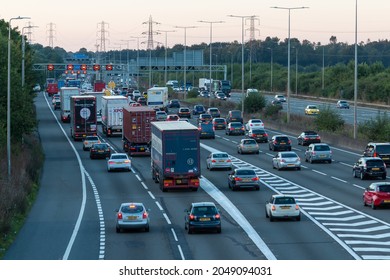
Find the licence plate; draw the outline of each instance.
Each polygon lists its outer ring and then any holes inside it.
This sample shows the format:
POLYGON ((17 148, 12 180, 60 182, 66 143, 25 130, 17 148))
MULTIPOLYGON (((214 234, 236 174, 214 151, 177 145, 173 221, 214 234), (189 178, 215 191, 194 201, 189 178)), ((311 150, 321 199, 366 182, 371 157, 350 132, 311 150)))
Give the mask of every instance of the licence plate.
POLYGON ((105 151, 101 150, 98 150, 99 153, 103 153, 105 151))
POLYGON ((224 162, 224 160, 219 160, 219 162, 224 162))
POLYGON ((389 158, 388 157, 384 157, 381 159, 385 160, 389 160, 389 158))
POLYGON ((281 206, 280 208, 283 210, 291 209, 290 208, 290 206, 281 206))
POLYGON ((250 182, 250 179, 243 179, 243 182, 250 182))
POLYGON ((204 218, 199 218, 199 221, 210 221, 210 218, 206 218, 202 217, 204 218))
POLYGON ((140 151, 144 151, 144 148, 142 147, 141 146, 140 151))
POLYGON ((124 162, 116 162, 116 164, 122 164, 124 162))
POLYGON ((296 166, 293 164, 288 164, 289 167, 296 166))
POLYGON ((281 142, 280 145, 285 145, 286 143, 285 142, 281 142))
POLYGON ((182 180, 177 180, 177 182, 176 180, 177 184, 181 184, 182 182, 182 180))
POLYGON ((373 171, 377 171, 381 169, 380 168, 372 168, 373 171))
POLYGON ((319 156, 321 157, 325 157, 327 155, 323 154, 321 155, 319 156))
POLYGON ((126 219, 131 220, 136 220, 137 218, 137 216, 128 216, 128 218, 126 219))
POLYGON ((384 200, 384 203, 390 203, 390 200, 384 200))

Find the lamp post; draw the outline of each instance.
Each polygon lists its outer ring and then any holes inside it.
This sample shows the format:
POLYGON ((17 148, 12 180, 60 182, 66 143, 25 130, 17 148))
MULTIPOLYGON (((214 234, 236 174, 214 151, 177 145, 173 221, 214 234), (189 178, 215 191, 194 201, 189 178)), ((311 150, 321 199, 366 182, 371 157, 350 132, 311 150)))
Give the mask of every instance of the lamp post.
POLYGON ((270 67, 271 69, 271 73, 270 77, 271 75, 270 80, 271 78, 270 83, 270 91, 273 92, 273 49, 271 48, 266 48, 269 49, 271 52, 271 60, 270 64, 271 63, 270 67))
POLYGON ((209 106, 210 108, 211 98, 211 93, 212 87, 211 89, 212 82, 211 84, 212 76, 212 27, 214 23, 224 23, 224 21, 208 21, 200 20, 199 22, 203 23, 207 23, 210 24, 210 46, 209 63, 209 73, 210 91, 209 106))
POLYGON ((296 63, 295 72, 296 76, 295 87, 295 93, 297 96, 298 82, 298 49, 299 48, 295 47, 296 60, 295 65, 296 63))
POLYGON ((322 49, 323 50, 322 57, 322 91, 324 91, 324 80, 325 64, 325 57, 324 53, 325 47, 324 45, 322 49))
POLYGON ((8 44, 8 54, 7 75, 7 152, 8 174, 8 179, 10 182, 11 178, 11 118, 10 114, 11 106, 10 99, 11 101, 11 94, 10 92, 11 82, 10 78, 11 74, 10 72, 11 70, 11 24, 12 20, 29 19, 31 18, 29 17, 21 17, 19 16, 15 18, 11 18, 9 21, 9 25, 8 44))
POLYGON ((129 40, 121 40, 122 42, 126 42, 127 46, 127 58, 126 63, 127 61, 126 66, 126 80, 128 88, 129 86, 129 42, 131 41, 135 41, 131 39, 127 39, 129 40))
POLYGON ((177 32, 174 30, 159 30, 156 32, 164 32, 165 34, 165 60, 164 79, 165 85, 167 82, 167 66, 168 68, 167 63, 167 47, 168 49, 167 40, 167 33, 170 32, 177 32))
POLYGON ((145 38, 141 36, 142 37, 130 36, 130 38, 136 38, 137 40, 137 63, 136 61, 137 69, 137 90, 139 90, 139 39, 141 38, 145 38))
POLYGON ((22 70, 21 68, 22 72, 22 88, 24 87, 25 81, 25 46, 24 33, 24 29, 26 28, 30 29, 32 28, 36 28, 39 26, 35 26, 29 25, 22 28, 22 70))
POLYGON ((287 123, 291 122, 290 121, 290 77, 290 55, 291 51, 290 42, 290 18, 291 10, 304 9, 309 7, 280 7, 274 6, 276 7, 270 7, 276 9, 281 9, 288 10, 288 73, 287 92, 287 123))
POLYGON ((196 26, 175 26, 175 28, 180 28, 184 29, 184 51, 183 56, 184 76, 184 99, 186 99, 187 88, 186 81, 186 32, 188 28, 196 28, 196 26))
POLYGON ((242 67, 242 93, 241 91, 242 97, 241 99, 242 103, 242 114, 244 114, 244 103, 245 99, 244 88, 244 19, 254 17, 252 16, 243 16, 231 15, 227 15, 230 17, 241 18, 242 20, 242 51, 241 49, 242 55, 241 61, 242 67))
POLYGON ((358 138, 357 137, 357 97, 358 91, 357 78, 358 70, 357 51, 357 11, 358 9, 357 4, 357 0, 355 2, 355 54, 354 81, 354 139, 358 138))

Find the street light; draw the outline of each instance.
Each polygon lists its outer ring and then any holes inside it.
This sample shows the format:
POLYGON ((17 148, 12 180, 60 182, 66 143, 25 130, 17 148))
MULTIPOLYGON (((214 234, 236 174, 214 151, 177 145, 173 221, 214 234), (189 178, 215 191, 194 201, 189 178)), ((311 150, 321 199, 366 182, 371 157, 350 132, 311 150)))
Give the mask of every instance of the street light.
POLYGON ((211 84, 212 76, 212 25, 215 23, 224 23, 224 21, 207 21, 201 20, 197 22, 205 23, 209 23, 210 25, 210 48, 209 65, 209 76, 210 89, 209 108, 210 106, 211 98, 211 94, 212 86, 211 88, 212 82, 211 84))
POLYGON ((167 82, 167 47, 168 49, 167 40, 167 33, 170 32, 177 32, 174 30, 159 30, 156 32, 164 32, 165 34, 165 60, 164 79, 166 85, 167 82))
POLYGON ((291 122, 290 121, 290 51, 291 53, 290 46, 290 16, 291 10, 304 9, 309 8, 307 7, 280 7, 274 6, 276 7, 270 7, 276 9, 281 9, 288 10, 288 73, 287 92, 287 123, 291 122))
POLYGON ((241 49, 242 55, 242 62, 241 60, 242 68, 242 93, 241 91, 242 96, 241 101, 242 99, 242 114, 244 114, 244 103, 245 99, 244 88, 244 19, 253 17, 255 16, 243 16, 231 15, 227 15, 230 17, 241 18, 242 20, 242 51, 241 49))
POLYGON ((9 23, 8 46, 8 55, 7 76, 7 152, 8 174, 8 179, 10 182, 11 178, 11 127, 10 104, 11 96, 10 89, 11 83, 10 79, 11 63, 11 24, 12 20, 29 19, 31 18, 29 17, 22 17, 18 16, 18 17, 9 19, 9 23))
POLYGON ((137 68, 137 90, 139 90, 139 39, 142 38, 146 38, 142 36, 141 37, 131 36, 129 37, 132 38, 136 38, 137 40, 137 64, 136 62, 137 68))
POLYGON ((271 74, 270 89, 272 93, 273 91, 273 49, 271 48, 266 48, 269 49, 271 52, 271 67, 270 65, 271 69, 271 74))
POLYGON ((294 47, 296 56, 295 67, 296 65, 295 70, 295 79, 296 77, 295 81, 296 79, 295 84, 295 93, 297 96, 298 82, 298 48, 296 47, 294 47))
POLYGON ((22 88, 24 87, 25 81, 25 46, 24 33, 24 29, 27 28, 31 29, 32 28, 36 28, 39 26, 35 26, 29 25, 22 28, 22 88))
POLYGON ((357 77, 358 72, 357 51, 357 11, 358 9, 357 4, 357 0, 355 2, 355 54, 354 81, 354 139, 358 138, 357 137, 357 96, 358 92, 357 77))
POLYGON ((175 28, 180 28, 184 29, 184 58, 183 56, 184 64, 184 99, 186 99, 187 88, 186 81, 186 30, 189 28, 198 28, 195 26, 175 26, 175 28))

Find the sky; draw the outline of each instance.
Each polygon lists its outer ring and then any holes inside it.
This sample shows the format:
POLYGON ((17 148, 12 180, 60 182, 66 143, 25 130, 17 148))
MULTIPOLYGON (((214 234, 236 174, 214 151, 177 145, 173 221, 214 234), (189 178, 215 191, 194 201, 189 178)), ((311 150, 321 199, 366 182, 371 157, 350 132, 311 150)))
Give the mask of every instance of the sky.
POLYGON ((167 0, 149 0, 145 1, 125 0, 108 1, 96 0, 85 0, 81 1, 69 0, 57 2, 50 0, 12 0, 0 9, 0 18, 6 21, 19 16, 31 18, 22 20, 12 20, 12 28, 17 27, 21 31, 24 26, 37 26, 30 29, 24 27, 24 32, 31 30, 31 42, 49 46, 51 33, 53 45, 76 53, 81 47, 93 52, 97 50, 96 45, 102 45, 101 38, 103 33, 105 50, 136 49, 146 49, 149 29, 149 17, 153 20, 153 33, 160 32, 153 35, 154 45, 161 44, 170 47, 176 44, 190 46, 194 44, 210 43, 210 33, 212 25, 212 42, 241 42, 244 30, 244 41, 248 41, 250 37, 251 19, 241 17, 254 17, 252 28, 255 40, 264 40, 268 37, 277 37, 282 40, 288 38, 289 22, 289 10, 290 12, 290 37, 315 43, 328 44, 331 36, 336 36, 338 42, 355 44, 355 13, 356 1, 358 6, 357 19, 358 27, 357 42, 385 40, 390 38, 390 1, 380 0, 275 0, 167 0), (270 8, 274 6, 284 8, 308 7, 304 9, 280 9, 270 8), (221 23, 202 23, 198 21, 224 21, 221 23), (232 15, 239 17, 228 17, 232 15))

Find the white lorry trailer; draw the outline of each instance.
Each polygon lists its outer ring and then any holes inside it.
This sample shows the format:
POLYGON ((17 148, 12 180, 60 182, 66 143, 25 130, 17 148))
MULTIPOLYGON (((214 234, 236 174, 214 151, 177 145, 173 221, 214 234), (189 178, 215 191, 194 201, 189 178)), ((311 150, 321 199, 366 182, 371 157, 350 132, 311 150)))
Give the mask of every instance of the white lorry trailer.
POLYGON ((123 113, 123 109, 127 104, 128 101, 126 97, 122 96, 102 96, 102 110, 101 108, 102 114, 102 121, 101 119, 102 129, 103 133, 108 136, 118 135, 122 135, 123 113))

